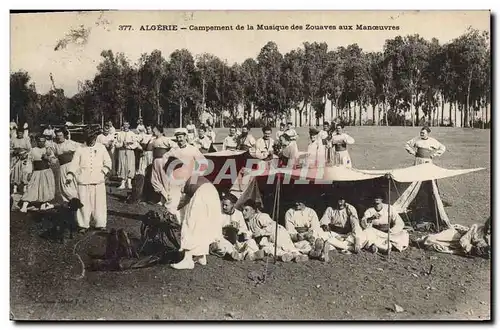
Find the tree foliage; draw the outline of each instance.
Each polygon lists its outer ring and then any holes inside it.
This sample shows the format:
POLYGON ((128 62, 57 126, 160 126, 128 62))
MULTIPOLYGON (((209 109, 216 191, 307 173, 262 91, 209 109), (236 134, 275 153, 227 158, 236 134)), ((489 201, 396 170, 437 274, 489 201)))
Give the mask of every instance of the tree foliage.
POLYGON ((329 50, 325 42, 305 42, 301 47, 282 54, 275 42, 271 41, 264 45, 255 58, 249 58, 241 63, 228 64, 225 60, 211 54, 201 54, 195 58, 188 49, 175 50, 166 59, 159 50, 143 54, 135 64, 122 53, 115 53, 111 50, 103 50, 96 74, 92 79, 78 83, 78 92, 71 97, 67 97, 64 90, 54 85, 45 95, 38 94, 28 72, 12 72, 10 76, 10 115, 12 119, 21 122, 27 121, 32 127, 35 123, 59 123, 67 120, 86 123, 98 123, 110 119, 119 124, 126 119, 133 123, 141 116, 146 123, 164 124, 175 127, 186 124, 188 120, 198 121, 205 111, 220 125, 225 123, 254 122, 258 113, 269 125, 295 117, 297 125, 318 125, 330 110, 330 117, 352 125, 378 124, 389 125, 456 125, 482 127, 489 122, 488 111, 491 101, 491 53, 488 33, 469 28, 464 34, 443 45, 437 39, 427 40, 418 35, 398 36, 387 40, 379 52, 364 52, 356 43, 329 50), (445 113, 445 104, 449 106, 449 113, 445 113))

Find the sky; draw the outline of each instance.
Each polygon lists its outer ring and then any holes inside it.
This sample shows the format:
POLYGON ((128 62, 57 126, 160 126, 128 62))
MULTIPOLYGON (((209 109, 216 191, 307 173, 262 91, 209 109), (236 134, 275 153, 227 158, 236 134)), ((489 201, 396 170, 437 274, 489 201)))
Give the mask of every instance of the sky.
POLYGON ((481 30, 490 31, 490 11, 195 11, 191 12, 177 11, 108 11, 104 12, 87 12, 24 14, 11 14, 11 39, 10 66, 11 72, 24 70, 29 73, 39 93, 45 93, 51 88, 50 73, 52 73, 56 87, 64 89, 67 96, 76 94, 79 80, 92 79, 96 73, 102 50, 110 49, 114 52, 123 52, 133 64, 143 54, 159 48, 166 59, 173 50, 184 48, 190 50, 195 56, 206 52, 227 60, 229 64, 242 62, 247 58, 257 56, 261 48, 269 41, 275 41, 282 53, 298 48, 305 42, 326 42, 330 49, 356 43, 365 51, 381 51, 386 39, 413 34, 418 34, 428 40, 436 38, 442 43, 448 42, 464 33, 469 26, 481 30), (64 40, 72 29, 82 27, 88 31, 88 36, 54 50, 60 40, 64 40), (189 31, 190 26, 209 26, 233 26, 233 31, 189 31), (158 25, 177 25, 178 31, 141 31, 141 26, 158 25), (391 29, 397 26, 399 30, 368 31, 356 30, 356 24, 385 26, 391 29), (272 31, 257 30, 257 24, 287 26, 290 30, 272 31), (305 30, 307 25, 336 26, 337 30, 305 30), (120 25, 132 25, 132 31, 119 30, 120 25), (353 30, 339 30, 343 25, 353 25, 353 30), (304 30, 291 30, 292 25, 301 25, 304 30), (245 30, 236 30, 237 25, 245 26, 245 30), (247 24, 256 27, 253 31, 247 29, 247 24))

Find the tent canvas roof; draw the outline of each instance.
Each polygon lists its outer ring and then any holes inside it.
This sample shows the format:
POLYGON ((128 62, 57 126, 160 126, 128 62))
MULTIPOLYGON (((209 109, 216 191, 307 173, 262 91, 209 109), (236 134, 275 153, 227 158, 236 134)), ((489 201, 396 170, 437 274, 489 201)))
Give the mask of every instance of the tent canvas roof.
POLYGON ((248 175, 255 176, 271 176, 279 174, 283 174, 289 176, 295 180, 300 180, 306 183, 315 183, 324 184, 329 182, 344 181, 352 181, 369 180, 389 175, 397 182, 411 182, 435 180, 475 172, 485 168, 465 169, 448 169, 442 168, 431 163, 427 163, 403 168, 388 170, 364 170, 354 169, 338 166, 315 168, 301 168, 297 169, 283 168, 276 168, 258 169, 253 171, 248 175))

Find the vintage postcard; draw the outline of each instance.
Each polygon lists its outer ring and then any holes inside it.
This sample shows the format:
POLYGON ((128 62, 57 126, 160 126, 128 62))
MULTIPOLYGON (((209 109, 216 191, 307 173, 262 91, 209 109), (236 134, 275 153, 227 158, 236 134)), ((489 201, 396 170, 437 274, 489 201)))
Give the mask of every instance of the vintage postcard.
POLYGON ((491 11, 487 11, 114 11, 10 13, 10 320, 491 320, 491 11))

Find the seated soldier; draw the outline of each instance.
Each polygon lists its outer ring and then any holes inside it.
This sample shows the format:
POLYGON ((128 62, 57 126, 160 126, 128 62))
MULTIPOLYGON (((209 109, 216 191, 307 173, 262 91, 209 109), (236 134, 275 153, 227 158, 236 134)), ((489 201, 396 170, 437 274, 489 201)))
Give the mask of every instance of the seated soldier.
POLYGON ((285 214, 285 225, 291 239, 295 246, 303 255, 299 257, 299 261, 307 261, 309 253, 313 252, 313 245, 315 248, 315 242, 318 238, 321 243, 320 248, 322 251, 323 245, 323 240, 325 237, 323 230, 321 229, 318 217, 315 211, 307 206, 299 199, 297 199, 294 207, 289 209, 285 214))
MULTIPOLYGON (((253 237, 259 246, 267 256, 274 256, 276 237, 276 224, 267 213, 260 212, 256 202, 252 200, 249 200, 244 203, 243 216, 248 227, 251 232, 253 237)), ((277 255, 282 261, 287 262, 294 260, 300 253, 291 240, 289 234, 283 226, 278 225, 277 255)), ((295 261, 301 261, 301 257, 295 261)))
POLYGON ((342 252, 347 253, 353 252, 358 253, 366 242, 363 231, 360 226, 357 211, 353 205, 346 203, 344 196, 339 196, 335 207, 328 207, 325 212, 320 221, 320 224, 323 230, 328 233, 328 243, 342 252))
POLYGON ((389 217, 389 205, 384 203, 381 194, 374 197, 374 206, 366 210, 360 224, 363 229, 366 236, 367 242, 365 246, 375 253, 379 251, 386 253, 393 248, 399 251, 405 250, 409 245, 409 234, 404 228, 404 223, 400 216, 395 209, 391 207, 390 218, 389 217), (388 243, 388 237, 390 240, 390 246, 388 243))
POLYGON ((252 238, 252 234, 249 230, 241 212, 234 207, 237 201, 237 197, 231 194, 226 194, 221 198, 222 212, 222 217, 221 221, 222 227, 222 237, 212 244, 211 243, 210 249, 212 254, 223 257, 226 255, 230 255, 232 259, 237 261, 244 260, 258 260, 264 258, 264 252, 260 250, 257 244, 252 238))

